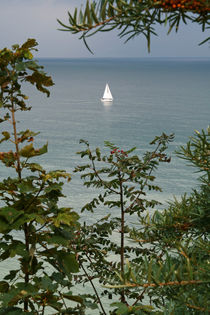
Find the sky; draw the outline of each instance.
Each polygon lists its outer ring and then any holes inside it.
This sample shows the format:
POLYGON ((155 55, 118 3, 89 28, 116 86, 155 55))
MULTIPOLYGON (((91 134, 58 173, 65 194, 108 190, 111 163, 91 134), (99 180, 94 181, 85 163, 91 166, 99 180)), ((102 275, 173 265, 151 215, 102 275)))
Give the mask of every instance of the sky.
POLYGON ((78 39, 79 35, 73 35, 68 32, 62 32, 57 29, 61 28, 56 19, 58 18, 63 22, 68 24, 68 11, 72 12, 76 6, 80 7, 81 3, 85 3, 85 0, 0 0, 0 39, 1 49, 17 43, 21 44, 29 38, 35 38, 39 44, 38 48, 39 50, 35 57, 68 58, 80 58, 109 57, 210 57, 210 45, 205 43, 202 47, 197 44, 209 36, 208 32, 203 33, 200 26, 196 24, 183 25, 178 33, 174 32, 167 36, 167 28, 163 26, 157 28, 158 37, 153 37, 151 43, 151 53, 149 54, 147 50, 146 40, 143 36, 139 36, 125 44, 123 39, 118 39, 116 31, 98 34, 90 38, 88 42, 95 55, 91 55, 82 41, 78 39))

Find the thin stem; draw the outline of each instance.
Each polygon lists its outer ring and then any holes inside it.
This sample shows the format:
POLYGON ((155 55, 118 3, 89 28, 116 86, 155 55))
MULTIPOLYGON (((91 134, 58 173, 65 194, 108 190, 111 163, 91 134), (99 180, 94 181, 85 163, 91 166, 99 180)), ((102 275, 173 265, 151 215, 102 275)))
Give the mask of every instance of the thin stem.
MULTIPOLYGON (((150 158, 146 161, 138 171, 140 171, 144 169, 152 160, 153 158, 160 146, 160 144, 159 142, 155 150, 150 154, 150 158)), ((127 212, 132 209, 139 197, 143 190, 142 188, 141 190, 137 195, 133 202, 125 209, 125 212, 127 212)), ((153 165, 150 170, 146 179, 145 178, 145 182, 142 185, 143 189, 145 187, 148 181, 148 178, 151 174, 154 169, 154 165, 153 165)))
POLYGON ((102 311, 104 315, 106 315, 106 313, 104 309, 103 305, 97 291, 95 286, 91 278, 86 271, 81 262, 80 265, 89 281, 96 295, 97 299, 97 300, 99 303, 102 311))
MULTIPOLYGON (((119 174, 120 192, 120 198, 121 216, 121 240, 120 253, 120 257, 121 273, 122 278, 124 275, 124 234, 125 216, 123 200, 123 187, 122 183, 123 183, 120 172, 119 170, 119 174)), ((121 293, 121 302, 125 303, 125 299, 124 288, 121 293)))
POLYGON ((120 17, 120 13, 117 17, 117 15, 115 16, 113 16, 100 22, 95 24, 96 25, 89 26, 86 28, 80 26, 79 28, 78 26, 77 32, 84 32, 85 34, 91 30, 101 26, 103 26, 107 24, 113 20, 115 20, 119 15, 120 17))
POLYGON ((194 305, 188 304, 186 304, 186 306, 192 309, 196 309, 195 310, 206 312, 205 311, 209 312, 209 310, 205 308, 194 305))
POLYGON ((17 166, 16 170, 18 174, 19 180, 21 180, 21 171, 20 158, 19 149, 17 133, 16 125, 15 114, 15 109, 12 95, 11 97, 12 108, 11 111, 12 117, 12 121, 14 136, 16 151, 17 165, 17 166))
POLYGON ((90 151, 91 156, 91 160, 93 168, 93 170, 95 174, 98 178, 102 185, 107 189, 115 194, 119 194, 119 192, 113 189, 106 184, 99 175, 96 169, 95 164, 93 160, 91 152, 90 151))
POLYGON ((65 299, 64 299, 62 294, 59 292, 59 294, 63 302, 64 307, 65 305, 66 310, 67 310, 67 306, 65 302, 65 299))
POLYGON ((132 305, 133 306, 135 306, 139 300, 140 301, 141 301, 143 297, 145 292, 147 289, 148 288, 144 288, 144 290, 142 292, 136 300, 132 305))
MULTIPOLYGON (((25 242, 26 250, 29 254, 29 237, 28 224, 26 223, 24 223, 24 230, 25 242)), ((28 267, 25 272, 25 278, 24 276, 25 284, 27 284, 29 283, 29 274, 28 267)), ((24 311, 28 311, 28 298, 25 298, 24 303, 24 311)))
MULTIPOLYGON (((13 91, 14 87, 12 83, 11 87, 11 91, 10 98, 12 107, 10 111, 11 111, 12 119, 12 123, 14 135, 14 140, 16 151, 16 155, 17 163, 16 172, 18 173, 18 177, 21 182, 21 165, 20 161, 19 144, 18 140, 16 124, 15 113, 15 105, 13 97, 13 91)), ((26 250, 29 254, 29 233, 28 224, 26 223, 24 223, 24 230, 25 242, 26 250)), ((29 282, 29 274, 28 267, 27 269, 24 276, 25 284, 28 284, 29 282)), ((24 311, 28 312, 28 298, 25 298, 24 301, 24 311)))
POLYGON ((43 305, 43 308, 41 312, 42 312, 41 315, 44 315, 45 307, 45 305, 43 305))
POLYGON ((30 201, 24 208, 25 211, 29 209, 29 208, 34 202, 38 197, 39 195, 42 191, 44 187, 44 183, 43 181, 40 187, 40 188, 37 193, 30 201))

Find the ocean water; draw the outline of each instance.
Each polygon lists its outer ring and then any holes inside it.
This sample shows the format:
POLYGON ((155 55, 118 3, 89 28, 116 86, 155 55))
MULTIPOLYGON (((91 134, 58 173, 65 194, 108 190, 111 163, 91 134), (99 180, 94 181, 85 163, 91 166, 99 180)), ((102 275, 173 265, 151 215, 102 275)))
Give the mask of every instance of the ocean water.
MULTIPOLYGON (((72 181, 64 186, 64 190, 67 197, 61 201, 61 204, 70 207, 79 212, 83 205, 92 199, 96 192, 84 187, 78 175, 73 174, 74 167, 85 162, 75 153, 83 148, 79 143, 80 139, 88 140, 92 148, 103 147, 105 140, 111 141, 124 150, 136 146, 136 153, 140 155, 151 148, 149 144, 156 135, 160 135, 162 132, 175 134, 175 140, 169 147, 169 152, 172 157, 171 163, 160 167, 156 174, 157 178, 156 183, 162 187, 164 192, 151 195, 165 205, 167 200, 171 200, 174 195, 178 197, 185 192, 189 193, 197 184, 194 169, 175 156, 174 151, 186 143, 195 130, 206 129, 210 121, 210 59, 148 59, 40 59, 40 64, 44 65, 46 72, 53 77, 55 85, 50 89, 52 95, 48 98, 36 91, 34 87, 25 86, 25 90, 33 109, 18 116, 18 130, 29 128, 34 131, 41 131, 37 139, 37 146, 48 142, 49 148, 47 154, 38 158, 38 162, 48 169, 64 169, 72 174, 72 181), (115 101, 110 105, 104 105, 100 100, 103 94, 106 82, 108 82, 115 101)), ((94 216, 85 212, 81 218, 89 222, 103 216, 107 209, 100 209, 94 216)), ((0 177, 3 178, 9 174, 7 169, 0 165, 0 177)), ((8 268, 8 264, 2 264, 0 268, 0 275, 5 273, 8 268)), ((4 125, 0 124, 0 131, 4 130, 4 125)), ((0 151, 3 151, 5 145, 1 144, 0 151)))
POLYGON ((103 147, 105 140, 111 141, 124 150, 136 146, 136 154, 141 154, 150 148, 149 144, 155 136, 163 132, 167 134, 174 133, 175 139, 168 149, 172 157, 172 162, 166 165, 162 165, 157 173, 157 182, 163 189, 163 193, 157 197, 162 201, 171 199, 174 195, 178 196, 185 191, 189 192, 195 184, 194 168, 187 167, 185 162, 177 158, 173 153, 180 145, 184 145, 195 130, 207 129, 210 119, 210 58, 208 59, 58 59, 46 59, 40 60, 40 64, 44 65, 46 72, 52 76, 55 84, 51 89, 51 97, 47 98, 38 92, 34 92, 34 88, 27 88, 26 92, 30 97, 30 101, 32 105, 32 112, 24 113, 20 116, 20 128, 29 127, 35 131, 40 131, 39 142, 44 143, 48 140, 49 148, 49 153, 39 159, 47 169, 64 169, 72 174, 72 181, 64 187, 67 197, 64 201, 71 205, 75 210, 80 211, 81 207, 86 201, 90 200, 91 190, 86 190, 77 176, 71 173, 75 166, 83 162, 76 153, 84 147, 79 144, 80 139, 88 140, 92 148, 98 146, 103 147), (105 105, 100 101, 106 82, 108 82, 114 98, 112 105, 105 105))

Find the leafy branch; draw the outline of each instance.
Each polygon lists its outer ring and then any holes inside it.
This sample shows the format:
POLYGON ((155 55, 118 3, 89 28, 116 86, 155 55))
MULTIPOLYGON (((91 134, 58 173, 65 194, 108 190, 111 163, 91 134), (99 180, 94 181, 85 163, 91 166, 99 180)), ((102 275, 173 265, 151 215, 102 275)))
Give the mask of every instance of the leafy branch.
MULTIPOLYGON (((208 30, 210 26, 210 5, 209 0, 177 0, 173 1, 169 0, 143 0, 139 1, 131 0, 101 0, 91 2, 87 0, 85 8, 79 10, 76 7, 73 13, 68 12, 69 24, 64 23, 58 19, 58 23, 62 26, 61 31, 68 31, 75 35, 81 33, 80 39, 82 39, 90 52, 92 52, 87 42, 87 38, 99 32, 107 32, 115 29, 119 31, 118 36, 125 39, 126 42, 138 35, 142 35, 146 38, 147 42, 148 51, 150 51, 151 35, 157 35, 155 29, 156 25, 169 25, 168 34, 174 29, 177 32, 180 26, 180 22, 186 24, 190 21, 201 25, 202 31, 208 30)), ((200 43, 201 44, 209 41, 209 37, 200 43)))

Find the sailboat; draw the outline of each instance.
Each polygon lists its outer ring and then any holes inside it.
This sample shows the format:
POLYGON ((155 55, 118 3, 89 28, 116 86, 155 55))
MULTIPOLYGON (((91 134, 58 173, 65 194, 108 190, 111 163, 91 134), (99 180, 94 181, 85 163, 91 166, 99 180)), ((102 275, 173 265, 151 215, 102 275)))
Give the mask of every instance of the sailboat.
POLYGON ((103 96, 101 99, 101 101, 107 103, 105 102, 109 103, 113 101, 113 99, 108 83, 106 83, 106 84, 103 96))

